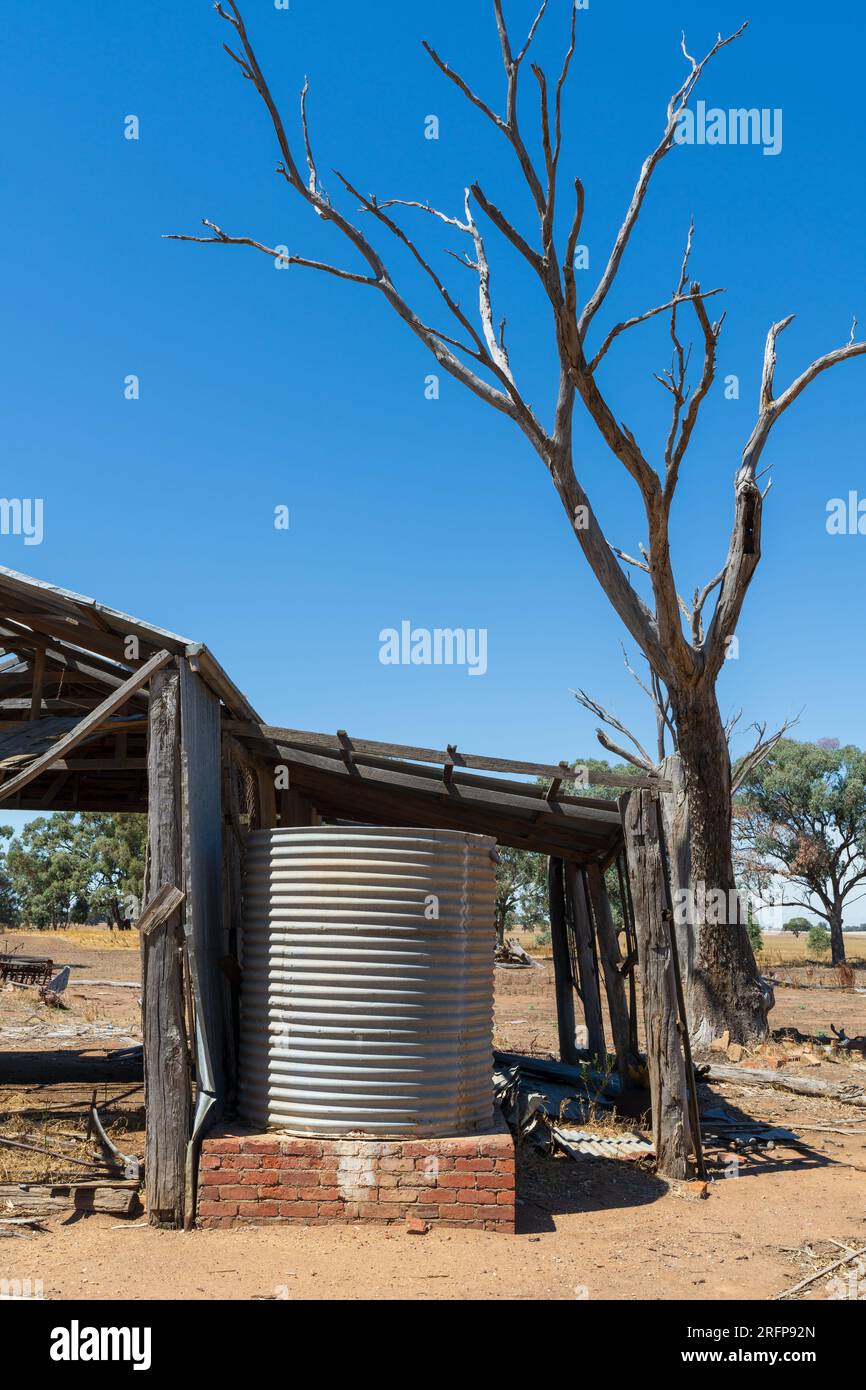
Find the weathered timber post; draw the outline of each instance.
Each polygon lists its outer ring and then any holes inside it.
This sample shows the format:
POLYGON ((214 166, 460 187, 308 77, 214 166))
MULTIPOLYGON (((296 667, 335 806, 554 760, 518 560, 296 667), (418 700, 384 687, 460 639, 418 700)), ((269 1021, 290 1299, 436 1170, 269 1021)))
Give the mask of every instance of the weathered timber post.
MULTIPOLYGON (((680 757, 674 753, 664 761, 659 769, 662 777, 671 783, 671 790, 661 793, 660 802, 662 812, 672 895, 675 905, 691 901, 691 862, 689 805, 685 787, 685 775, 680 757)), ((690 1007, 691 985, 698 958, 698 927, 693 909, 677 913, 675 919, 677 949, 690 1030, 697 1021, 692 1019, 690 1007)))
POLYGON ((625 982, 620 969, 622 962, 618 939, 605 884, 604 874, 599 864, 590 864, 587 868, 587 876, 599 947, 618 1071, 623 1089, 627 1089, 631 1082, 631 1071, 638 1059, 632 1054, 630 1021, 625 982))
POLYGON ((262 760, 257 760, 255 765, 256 771, 258 794, 258 822, 257 829, 271 829, 277 826, 277 801, 274 766, 262 760))
MULTIPOLYGON (((181 909, 177 909, 152 931, 142 933, 142 1019, 146 1118, 145 1176, 148 1214, 150 1225, 183 1228, 186 1152, 191 1130, 191 1099, 184 1012, 181 909)), ((148 743, 148 848, 144 902, 148 903, 164 885, 179 887, 183 883, 181 844, 181 783, 179 673, 174 663, 153 675, 150 684, 148 743)))
POLYGON ((616 866, 628 956, 627 962, 630 1032, 630 1043, 633 1054, 636 1058, 640 1056, 636 988, 636 971, 638 963, 638 956, 632 906, 624 850, 617 857, 616 866))
POLYGON ((621 800, 627 862, 639 953, 655 1150, 659 1174, 679 1180, 690 1176, 689 1154, 692 1148, 692 1129, 689 1117, 689 1090, 678 1022, 678 1007, 666 869, 660 837, 657 794, 646 790, 635 790, 621 800))
POLYGON ((551 856, 548 863, 549 903, 560 1060, 567 1065, 577 1065, 579 1059, 576 1045, 574 999, 574 982, 568 940, 565 897, 564 868, 563 860, 551 856))
POLYGON ((587 900, 587 892, 583 875, 573 863, 567 863, 565 869, 567 907, 573 931, 581 997, 588 1040, 587 1044, 589 1052, 604 1061, 606 1050, 596 959, 593 944, 593 931, 587 900))

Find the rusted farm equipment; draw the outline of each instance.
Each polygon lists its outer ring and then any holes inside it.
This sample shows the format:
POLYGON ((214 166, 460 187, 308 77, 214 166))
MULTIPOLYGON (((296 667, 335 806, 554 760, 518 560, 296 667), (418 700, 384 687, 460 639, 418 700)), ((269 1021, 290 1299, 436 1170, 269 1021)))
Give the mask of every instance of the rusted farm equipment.
POLYGON ((12 954, 0 954, 0 983, 8 982, 27 985, 45 985, 53 978, 54 966, 52 959, 12 954))

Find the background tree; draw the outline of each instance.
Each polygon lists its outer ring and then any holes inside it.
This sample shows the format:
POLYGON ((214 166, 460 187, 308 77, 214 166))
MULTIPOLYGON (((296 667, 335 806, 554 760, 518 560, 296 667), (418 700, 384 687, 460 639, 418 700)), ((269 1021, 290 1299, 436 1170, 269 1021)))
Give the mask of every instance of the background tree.
POLYGON ((837 748, 785 739, 745 778, 737 798, 735 829, 738 857, 747 880, 760 894, 785 906, 805 907, 826 922, 830 931, 833 964, 844 961, 843 915, 845 907, 866 894, 866 755, 854 746, 837 748), (781 896, 774 897, 774 884, 781 883, 781 896))
POLYGON ((809 931, 813 925, 807 918, 800 916, 796 916, 784 923, 782 930, 792 933, 797 939, 800 935, 809 931))
POLYGON ((822 956, 830 952, 832 947, 831 937, 826 928, 817 924, 810 929, 807 939, 807 950, 815 955, 822 956))
POLYGON ((498 851, 499 859, 496 872, 496 938, 498 944, 504 945, 506 931, 518 924, 531 925, 548 920, 547 861, 545 856, 535 852, 500 846, 498 851))
MULTIPOLYGON (((4 848, 0 853, 0 926, 8 928, 17 925, 20 919, 19 905, 13 887, 12 881, 6 863, 6 852, 4 848)), ((0 842, 10 840, 14 834, 13 828, 9 826, 0 826, 0 842)))
MULTIPOLYGON (((680 121, 707 64, 746 29, 718 39, 700 62, 681 44, 687 73, 666 106, 663 133, 646 158, 598 282, 581 309, 574 267, 585 207, 585 187, 575 178, 571 205, 560 228, 559 170, 563 146, 563 97, 575 49, 578 0, 570 5, 570 36, 559 75, 552 85, 539 65, 531 64, 538 104, 540 137, 531 152, 519 121, 519 95, 526 61, 549 2, 543 0, 520 47, 515 47, 500 0, 491 0, 506 84, 505 115, 486 102, 428 43, 424 46, 440 72, 509 143, 534 208, 537 230, 529 240, 476 180, 465 190, 458 215, 435 209, 421 197, 384 199, 361 191, 339 171, 334 176, 356 207, 352 216, 340 210, 322 184, 307 116, 308 83, 300 97, 301 166, 235 0, 215 8, 233 32, 238 46, 225 49, 265 104, 281 156, 277 172, 291 190, 356 253, 358 269, 287 253, 248 235, 232 235, 206 218, 207 236, 181 236, 176 239, 251 248, 284 265, 310 268, 380 295, 445 370, 487 405, 515 422, 547 468, 578 542, 599 583, 666 694, 676 731, 689 807, 691 872, 695 879, 725 891, 735 888, 731 846, 731 765, 715 686, 761 553, 761 515, 765 492, 759 484, 759 465, 773 426, 813 380, 838 362, 866 352, 866 343, 850 341, 814 361, 782 391, 775 389, 777 342, 791 316, 771 326, 766 341, 756 421, 735 474, 732 522, 726 560, 688 602, 680 596, 671 561, 670 517, 677 486, 704 400, 713 387, 723 316, 712 321, 706 305, 719 289, 705 290, 689 274, 694 230, 690 227, 670 298, 596 332, 596 322, 617 278, 655 172, 675 147, 680 121), (495 313, 486 232, 488 223, 525 260, 549 305, 557 364, 548 423, 522 395, 503 316, 495 313), (671 400, 671 424, 661 448, 643 446, 602 388, 599 369, 621 334, 666 314, 672 365, 657 377, 671 400), (610 544, 575 468, 572 421, 578 401, 605 444, 636 485, 643 505, 647 539, 638 559, 610 544), (466 254, 449 250, 477 280, 479 320, 471 318, 400 218, 407 213, 450 233, 466 254), (388 238, 432 289, 450 318, 448 332, 433 327, 398 287, 398 279, 361 221, 388 238), (693 315, 701 350, 694 380, 680 318, 693 315), (644 575, 645 598, 632 583, 630 570, 644 575)), ((690 1016, 699 1016, 702 1039, 726 1029, 741 1041, 766 1031, 766 1004, 744 923, 723 926, 701 922, 690 1016)))
POLYGON ((56 928, 74 922, 105 919, 113 927, 126 928, 141 899, 146 839, 146 816, 138 814, 81 813, 61 812, 29 822, 10 844, 6 856, 6 868, 19 917, 28 925, 56 928))
MULTIPOLYGON (((533 852, 500 847, 497 874, 496 929, 498 943, 503 944, 505 931, 514 924, 531 925, 540 921, 549 922, 547 857, 533 852)), ((620 775, 636 774, 636 769, 628 764, 612 766, 602 759, 576 759, 571 766, 599 773, 614 772, 620 775)), ((615 923, 619 927, 622 921, 618 875, 615 868, 610 868, 606 876, 607 890, 615 923)), ((622 787, 603 784, 592 784, 592 797, 616 800, 622 793, 622 787)), ((587 795, 587 787, 577 779, 564 778, 560 792, 565 795, 587 795)), ((540 777, 539 784, 547 786, 546 780, 540 777)))

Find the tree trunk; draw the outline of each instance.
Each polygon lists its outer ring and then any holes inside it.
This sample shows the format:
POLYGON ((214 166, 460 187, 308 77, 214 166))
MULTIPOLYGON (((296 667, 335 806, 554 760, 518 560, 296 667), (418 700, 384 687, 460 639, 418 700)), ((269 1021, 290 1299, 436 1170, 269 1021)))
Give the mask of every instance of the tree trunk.
POLYGON ((844 963, 846 959, 843 931, 843 914, 841 905, 837 904, 833 907, 829 916, 829 924, 831 939, 832 964, 836 965, 844 963))
POLYGON ((727 1030, 732 1040, 743 1044, 767 1034, 767 1012, 772 1006, 772 992, 761 980, 743 918, 736 899, 731 843, 731 767, 726 738, 714 690, 710 685, 684 690, 673 687, 670 692, 678 738, 686 805, 678 813, 688 819, 690 885, 687 906, 683 898, 684 885, 676 883, 678 869, 672 864, 674 887, 680 896, 674 898, 676 917, 688 906, 692 937, 683 958, 689 1030, 694 1046, 704 1047, 727 1030))
POLYGON ((496 942, 499 947, 504 947, 505 941, 506 919, 506 909, 497 908, 496 917, 496 942))

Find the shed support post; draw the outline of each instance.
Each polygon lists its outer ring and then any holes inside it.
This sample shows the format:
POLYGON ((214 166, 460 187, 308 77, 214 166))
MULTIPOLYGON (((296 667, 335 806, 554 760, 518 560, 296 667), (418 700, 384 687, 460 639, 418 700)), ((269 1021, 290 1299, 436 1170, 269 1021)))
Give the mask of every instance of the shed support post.
MULTIPOLYGON (((142 935, 142 1022, 146 1118, 145 1180, 149 1224, 182 1229, 184 1220, 185 1157, 191 1130, 191 1098, 184 1005, 181 908, 176 909, 163 923, 142 935)), ((166 885, 180 888, 183 882, 181 843, 182 810, 181 781, 179 674, 175 662, 152 675, 150 686, 148 739, 148 845, 144 895, 146 904, 166 885)))
POLYGON ((689 1156, 693 1146, 688 1082, 679 1015, 674 953, 674 933, 660 827, 660 811, 657 793, 638 789, 621 800, 628 871, 639 954, 656 1160, 659 1175, 681 1180, 690 1176, 689 1156))
POLYGON ((593 928, 588 906, 585 876, 574 863, 568 863, 565 868, 566 902, 573 932, 581 998, 587 1032, 588 1051, 604 1065, 607 1054, 602 1014, 596 958, 593 943, 593 928))
POLYGON ((631 1083, 631 1069, 638 1059, 632 1056, 629 1011, 624 977, 620 972, 622 960, 615 926, 605 883, 604 874, 599 864, 590 864, 586 869, 596 929, 618 1072, 623 1090, 627 1089, 631 1083))
POLYGON ((564 865, 562 859, 551 857, 548 862, 549 905, 555 985, 555 990, 560 1059, 566 1065, 577 1065, 579 1058, 576 1044, 574 998, 574 984, 568 938, 565 898, 564 865))

